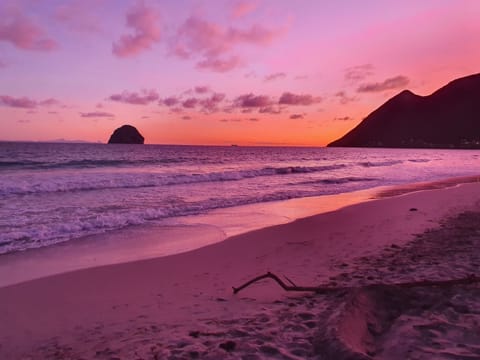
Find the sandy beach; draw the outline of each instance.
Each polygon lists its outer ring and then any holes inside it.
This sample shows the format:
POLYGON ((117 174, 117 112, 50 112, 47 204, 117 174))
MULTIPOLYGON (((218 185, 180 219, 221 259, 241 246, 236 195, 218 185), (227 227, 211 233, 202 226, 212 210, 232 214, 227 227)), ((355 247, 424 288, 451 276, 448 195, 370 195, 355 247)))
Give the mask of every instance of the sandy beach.
POLYGON ((321 358, 326 359, 470 359, 480 357, 480 306, 477 300, 480 293, 478 285, 472 284, 404 288, 388 285, 371 288, 370 284, 390 284, 428 280, 448 280, 478 275, 480 234, 480 184, 476 182, 448 188, 419 191, 349 206, 342 209, 231 237, 222 242, 183 254, 74 271, 0 288, 0 359, 260 359, 264 358, 287 359, 321 358), (231 288, 269 271, 301 285, 349 288, 322 294, 285 292, 271 280, 264 280, 234 295, 231 288))

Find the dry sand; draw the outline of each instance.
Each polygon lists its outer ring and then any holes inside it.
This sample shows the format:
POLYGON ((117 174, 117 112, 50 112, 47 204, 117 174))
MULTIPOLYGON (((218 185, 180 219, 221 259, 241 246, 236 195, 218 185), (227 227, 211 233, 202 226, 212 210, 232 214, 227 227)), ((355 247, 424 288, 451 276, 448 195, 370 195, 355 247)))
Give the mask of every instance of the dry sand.
POLYGON ((179 255, 82 270, 0 288, 0 359, 177 359, 190 358, 213 359, 254 359, 269 358, 292 359, 316 358, 329 359, 432 359, 471 359, 480 357, 480 306, 477 301, 480 289, 476 284, 456 286, 402 289, 394 286, 370 288, 364 285, 380 282, 387 283, 426 279, 450 279, 478 273, 480 232, 480 184, 472 183, 446 189, 424 191, 350 206, 334 212, 315 216, 233 237, 223 242, 179 255), (231 288, 267 271, 287 276, 300 285, 354 286, 351 291, 337 291, 324 295, 286 293, 272 282, 265 280, 233 296, 231 288))

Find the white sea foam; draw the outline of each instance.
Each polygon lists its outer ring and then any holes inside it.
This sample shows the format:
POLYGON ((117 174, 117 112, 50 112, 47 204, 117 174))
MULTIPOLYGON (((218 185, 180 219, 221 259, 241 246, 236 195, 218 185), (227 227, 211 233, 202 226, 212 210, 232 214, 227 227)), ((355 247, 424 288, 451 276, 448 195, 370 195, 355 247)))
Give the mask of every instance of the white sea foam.
POLYGON ((433 180, 439 178, 477 174, 478 152, 471 151, 368 149, 205 147, 183 146, 110 147, 105 145, 0 143, 0 253, 44 246, 84 236, 186 215, 202 214, 213 209, 310 196, 341 193, 377 186, 433 180))

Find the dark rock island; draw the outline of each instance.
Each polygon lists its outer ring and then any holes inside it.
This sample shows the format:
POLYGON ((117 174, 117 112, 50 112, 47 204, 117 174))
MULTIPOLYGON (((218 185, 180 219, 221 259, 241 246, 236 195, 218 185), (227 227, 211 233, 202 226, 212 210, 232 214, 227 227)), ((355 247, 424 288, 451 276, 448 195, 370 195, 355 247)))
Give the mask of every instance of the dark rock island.
POLYGON ((124 125, 115 130, 111 136, 108 142, 110 144, 144 144, 144 138, 139 132, 136 128, 130 125, 124 125))
POLYGON ((392 98, 370 114, 357 126, 341 138, 329 144, 328 147, 386 147, 409 148, 480 148, 480 73, 452 81, 429 96, 419 96, 407 90, 403 91, 392 98))

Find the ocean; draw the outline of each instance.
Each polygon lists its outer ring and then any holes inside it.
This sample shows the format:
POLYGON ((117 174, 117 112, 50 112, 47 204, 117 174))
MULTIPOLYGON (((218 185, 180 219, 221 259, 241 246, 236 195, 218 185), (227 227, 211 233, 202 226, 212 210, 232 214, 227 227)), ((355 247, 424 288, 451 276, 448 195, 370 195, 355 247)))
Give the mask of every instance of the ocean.
POLYGON ((211 146, 128 145, 2 142, 0 146, 0 254, 4 254, 52 245, 91 235, 117 231, 138 225, 173 223, 184 216, 203 215, 213 210, 296 198, 338 194, 382 186, 429 181, 458 176, 478 175, 480 150, 388 149, 322 148, 211 146))

